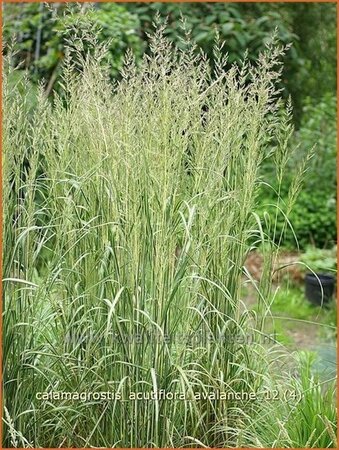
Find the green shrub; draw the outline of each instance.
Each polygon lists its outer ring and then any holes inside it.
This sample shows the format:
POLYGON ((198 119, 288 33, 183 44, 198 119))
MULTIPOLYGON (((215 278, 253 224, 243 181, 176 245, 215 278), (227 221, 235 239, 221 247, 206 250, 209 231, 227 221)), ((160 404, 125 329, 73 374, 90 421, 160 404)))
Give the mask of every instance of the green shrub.
POLYGON ((308 247, 305 253, 301 254, 301 261, 311 270, 315 272, 336 272, 337 262, 337 248, 336 246, 331 249, 327 250, 314 248, 315 247, 308 247))
POLYGON ((291 219, 300 243, 304 248, 309 242, 318 247, 332 247, 336 242, 336 124, 336 98, 329 94, 314 105, 309 98, 304 108, 302 124, 295 137, 295 141, 300 143, 300 157, 315 143, 315 154, 299 198, 291 215, 291 219))
MULTIPOLYGON (((331 95, 326 95, 319 103, 313 104, 309 98, 305 104, 301 128, 295 132, 293 143, 297 148, 289 163, 290 174, 285 177, 281 190, 282 199, 286 202, 289 187, 293 174, 294 168, 314 145, 314 155, 309 164, 307 175, 304 180, 302 189, 289 218, 295 233, 291 232, 291 227, 286 231, 283 243, 286 247, 294 248, 296 244, 295 234, 299 245, 303 250, 311 244, 317 247, 326 247, 330 248, 336 243, 336 98, 331 95)), ((265 186, 262 191, 261 211, 272 210, 270 204, 275 195, 272 189, 265 186)), ((269 179, 269 184, 277 189, 277 182, 274 177, 274 169, 271 163, 266 163, 264 167, 265 177, 269 179)), ((283 229, 284 225, 278 223, 279 232, 283 229)))

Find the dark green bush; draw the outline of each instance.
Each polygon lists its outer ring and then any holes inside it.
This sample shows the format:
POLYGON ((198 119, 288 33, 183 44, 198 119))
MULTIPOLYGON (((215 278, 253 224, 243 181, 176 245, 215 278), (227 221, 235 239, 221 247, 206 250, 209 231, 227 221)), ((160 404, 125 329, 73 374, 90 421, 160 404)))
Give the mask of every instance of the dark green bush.
MULTIPOLYGON (((305 248, 310 244, 320 247, 332 247, 336 241, 336 98, 328 93, 316 104, 308 98, 303 109, 303 118, 300 129, 294 133, 294 143, 299 146, 290 162, 290 180, 287 176, 281 194, 283 199, 287 198, 288 189, 294 168, 298 163, 315 144, 314 156, 310 162, 308 171, 305 177, 304 183, 296 203, 289 217, 301 248, 305 248)), ((271 208, 268 205, 273 197, 273 190, 263 187, 260 212, 271 208)), ((284 246, 295 248, 295 239, 290 228, 286 233, 284 239, 284 246)), ((271 173, 271 185, 275 186, 273 168, 267 165, 265 169, 266 173, 271 173)))

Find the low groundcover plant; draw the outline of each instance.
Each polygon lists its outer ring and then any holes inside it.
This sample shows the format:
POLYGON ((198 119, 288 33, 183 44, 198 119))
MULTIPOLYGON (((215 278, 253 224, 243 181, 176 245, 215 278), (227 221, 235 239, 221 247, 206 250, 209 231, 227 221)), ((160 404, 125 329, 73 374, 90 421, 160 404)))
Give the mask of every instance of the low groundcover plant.
POLYGON ((4 447, 192 447, 335 446, 335 415, 331 391, 322 397, 319 386, 304 370, 300 376, 295 355, 289 355, 274 341, 261 341, 270 298, 272 273, 278 250, 275 225, 278 219, 289 226, 288 218, 305 170, 305 161, 296 170, 287 204, 281 201, 277 191, 275 215, 260 217, 255 213, 261 185, 265 183, 260 171, 264 159, 273 158, 279 186, 292 150, 288 144, 292 132, 290 103, 284 104, 279 87, 284 51, 273 37, 256 63, 250 63, 245 55, 242 63, 229 67, 217 39, 213 67, 203 54, 197 52, 187 35, 178 49, 163 36, 164 28, 159 24, 151 42, 151 51, 138 66, 129 52, 119 81, 112 85, 105 61, 105 49, 88 36, 85 51, 79 38, 69 42, 59 94, 47 99, 41 84, 35 108, 30 107, 25 81, 11 83, 10 57, 5 61, 3 145, 4 233, 4 447), (258 246, 264 247, 264 271, 258 284, 243 267, 247 254, 258 246), (244 309, 241 295, 243 282, 253 283, 259 306, 256 313, 244 309), (303 415, 309 411, 319 416, 304 433, 303 415), (203 337, 193 341, 187 338, 198 333, 203 337), (315 406, 311 404, 313 392, 317 397, 315 406), (257 336, 247 343, 246 336, 257 336))

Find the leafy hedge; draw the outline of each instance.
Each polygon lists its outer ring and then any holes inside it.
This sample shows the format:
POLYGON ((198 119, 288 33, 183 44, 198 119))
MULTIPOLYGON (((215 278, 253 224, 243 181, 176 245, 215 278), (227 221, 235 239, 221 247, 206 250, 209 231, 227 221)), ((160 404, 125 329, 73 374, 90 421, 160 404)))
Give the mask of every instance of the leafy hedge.
MULTIPOLYGON (((293 210, 289 218, 301 248, 305 248, 311 243, 319 247, 332 247, 336 241, 336 114, 336 98, 327 93, 317 105, 308 97, 303 110, 303 118, 300 129, 295 132, 294 139, 295 145, 300 145, 290 163, 290 177, 286 178, 282 191, 282 198, 286 199, 289 185, 293 170, 299 159, 303 158, 309 150, 315 145, 314 156, 310 162, 308 171, 304 181, 303 186, 293 210)), ((273 197, 272 190, 266 187, 262 191, 262 196, 260 208, 261 212, 270 208, 268 205, 273 197)), ((283 244, 288 247, 295 247, 295 240, 291 230, 287 230, 283 244)), ((276 186, 271 166, 266 165, 265 172, 271 174, 271 185, 276 186)))

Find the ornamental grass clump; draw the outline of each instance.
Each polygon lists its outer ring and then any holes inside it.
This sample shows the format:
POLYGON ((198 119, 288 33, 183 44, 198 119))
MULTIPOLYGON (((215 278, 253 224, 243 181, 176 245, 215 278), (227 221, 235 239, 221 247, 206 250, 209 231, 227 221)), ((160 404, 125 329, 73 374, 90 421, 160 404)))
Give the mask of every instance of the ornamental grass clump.
MULTIPOLYGON (((198 53, 187 37, 177 49, 164 37, 161 25, 152 37, 151 52, 137 65, 129 52, 119 81, 112 85, 105 62, 105 48, 95 45, 89 54, 83 51, 80 40, 70 42, 64 65, 61 86, 51 101, 40 86, 36 107, 30 109, 25 81, 13 86, 11 80, 13 69, 7 69, 4 84, 4 170, 4 358, 5 446, 34 447, 230 447, 255 444, 261 441, 244 430, 269 401, 261 395, 277 378, 282 349, 260 344, 270 291, 273 261, 278 250, 271 237, 263 232, 260 218, 255 213, 262 179, 260 169, 264 159, 274 157, 279 182, 290 153, 287 141, 291 133, 291 111, 280 98, 281 59, 285 52, 273 39, 254 65, 247 60, 228 68, 221 47, 216 43, 213 71, 205 55, 198 53), (266 268, 258 285, 243 266, 249 251, 264 243, 266 268), (243 309, 241 291, 244 282, 253 282, 261 308, 258 316, 243 309), (222 393, 258 393, 256 399, 219 399, 222 393), (249 346, 243 344, 248 335, 255 337, 249 346)), ((277 197, 277 215, 271 221, 288 219, 281 214, 285 206, 277 197)), ((300 185, 295 181, 291 194, 292 201, 300 185)))

